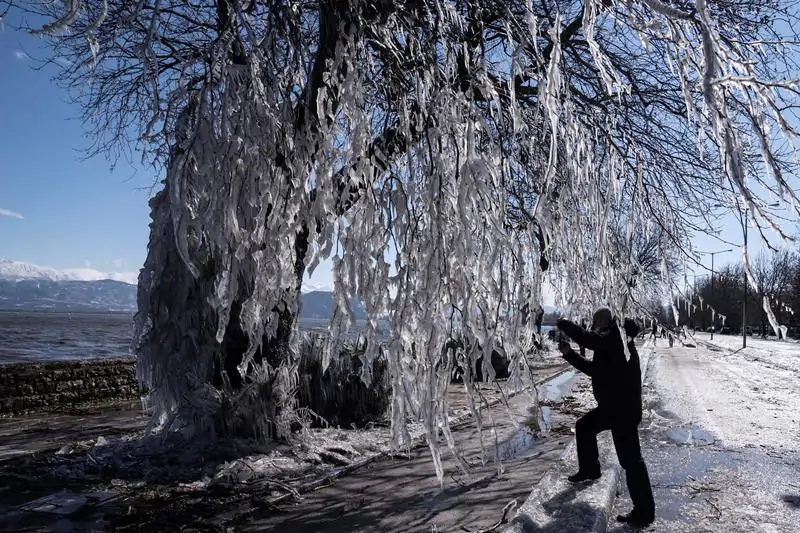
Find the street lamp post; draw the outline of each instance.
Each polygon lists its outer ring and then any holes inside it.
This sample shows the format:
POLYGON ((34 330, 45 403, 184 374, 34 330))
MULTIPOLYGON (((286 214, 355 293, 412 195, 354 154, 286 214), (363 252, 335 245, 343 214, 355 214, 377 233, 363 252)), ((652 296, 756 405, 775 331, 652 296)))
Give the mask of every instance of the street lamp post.
MULTIPOLYGON (((731 249, 722 250, 713 252, 699 252, 704 254, 711 255, 711 291, 712 301, 715 294, 714 287, 714 257, 716 254, 729 252, 733 251, 732 247, 731 249)), ((712 317, 711 335, 710 340, 713 340, 714 331, 715 329, 715 321, 712 317)))
MULTIPOLYGON (((741 323, 742 331, 742 348, 746 348, 747 344, 747 328, 746 323, 747 301, 748 284, 746 267, 743 263, 742 267, 743 275, 743 283, 744 289, 743 296, 742 319, 741 323)), ((745 223, 744 228, 744 249, 747 250, 747 226, 745 223)))

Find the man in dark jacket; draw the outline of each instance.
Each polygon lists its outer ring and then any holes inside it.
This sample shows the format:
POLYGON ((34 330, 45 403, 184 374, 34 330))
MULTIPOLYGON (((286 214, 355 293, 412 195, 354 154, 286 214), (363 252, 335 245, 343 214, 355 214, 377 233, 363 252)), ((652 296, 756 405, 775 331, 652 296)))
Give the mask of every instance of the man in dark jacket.
POLYGON ((593 357, 591 361, 574 351, 566 340, 559 343, 559 349, 570 364, 591 377, 593 392, 598 405, 576 422, 576 437, 579 471, 568 478, 572 483, 598 479, 601 475, 596 437, 601 431, 611 430, 614 443, 621 466, 625 470, 627 483, 633 504, 633 510, 627 515, 617 516, 619 521, 642 527, 649 525, 654 519, 654 501, 647 468, 642 457, 638 434, 638 425, 641 421, 642 411, 640 361, 633 341, 640 330, 633 321, 626 320, 625 327, 631 359, 626 361, 623 340, 609 309, 600 309, 594 315, 591 330, 586 330, 567 320, 560 320, 557 327, 580 346, 593 351, 593 357))
POLYGON ((535 325, 536 331, 539 336, 541 335, 541 329, 544 315, 544 311, 543 306, 539 305, 536 310, 535 315, 535 325))

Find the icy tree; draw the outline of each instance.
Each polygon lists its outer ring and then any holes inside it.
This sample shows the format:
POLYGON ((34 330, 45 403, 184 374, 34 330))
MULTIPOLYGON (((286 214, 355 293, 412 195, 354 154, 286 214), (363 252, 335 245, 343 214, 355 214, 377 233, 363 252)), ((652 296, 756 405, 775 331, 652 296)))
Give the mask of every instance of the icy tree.
POLYGON ((59 79, 76 92, 100 149, 117 149, 132 137, 166 173, 164 188, 153 200, 149 254, 140 278, 137 323, 138 370, 163 421, 217 433, 258 427, 280 437, 291 432, 297 382, 296 318, 301 279, 323 258, 333 258, 337 308, 326 357, 336 357, 339 335, 352 319, 348 297, 360 298, 368 315, 366 363, 379 356, 378 320, 388 321, 390 339, 383 349, 393 389, 391 414, 396 441, 406 440, 408 421, 422 420, 437 464, 440 433, 450 443, 445 392, 453 361, 442 353, 455 325, 488 355, 498 343, 520 363, 518 303, 528 289, 538 301, 542 281, 549 276, 560 302, 576 314, 603 304, 624 315, 633 283, 646 275, 631 255, 635 239, 654 235, 672 249, 685 250, 691 231, 707 231, 735 197, 742 199, 754 224, 783 233, 776 216, 798 200, 784 177, 794 166, 793 133, 789 124, 796 88, 789 30, 796 15, 781 2, 703 1, 664 4, 658 1, 352 0, 202 0, 72 0, 65 5, 44 3, 41 10, 59 19, 46 28, 57 53, 72 60, 59 79))
POLYGON ((779 314, 783 315, 783 301, 788 300, 790 295, 792 279, 800 264, 800 258, 797 254, 784 250, 773 253, 765 252, 756 257, 751 266, 749 281, 750 285, 750 291, 756 296, 756 303, 761 309, 759 316, 763 332, 766 332, 766 323, 770 325, 776 336, 781 337, 782 328, 770 301, 776 301, 779 314))

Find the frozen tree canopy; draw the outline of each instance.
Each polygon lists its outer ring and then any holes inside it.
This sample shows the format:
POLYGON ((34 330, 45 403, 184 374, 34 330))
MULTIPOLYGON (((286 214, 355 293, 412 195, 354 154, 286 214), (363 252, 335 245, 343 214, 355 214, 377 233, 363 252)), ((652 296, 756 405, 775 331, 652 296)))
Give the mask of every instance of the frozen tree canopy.
MULTIPOLYGON (((579 314, 602 303, 621 315, 631 308, 631 297, 653 271, 636 251, 642 238, 659 250, 687 253, 690 233, 710 230, 717 215, 737 201, 745 202, 751 224, 784 235, 781 214, 797 210, 797 197, 784 176, 795 168, 794 98, 797 94, 793 6, 783 2, 689 1, 323 0, 136 0, 72 0, 62 4, 31 4, 53 19, 43 30, 70 64, 59 77, 86 110, 87 126, 98 135, 98 150, 114 150, 133 140, 166 172, 164 190, 154 198, 149 255, 141 275, 137 331, 140 374, 164 420, 215 432, 268 419, 278 436, 290 432, 296 381, 296 316, 301 278, 323 259, 333 258, 337 311, 331 327, 338 334, 353 320, 348 298, 359 297, 368 316, 366 362, 379 356, 378 320, 387 320, 390 340, 382 349, 393 385, 392 420, 396 441, 403 442, 410 419, 424 422, 438 466, 438 434, 448 435, 445 390, 453 363, 442 350, 456 325, 487 352, 501 342, 519 372, 521 299, 539 304, 544 279, 556 286, 558 302, 579 314)), ((338 354, 335 334, 326 356, 338 354)))

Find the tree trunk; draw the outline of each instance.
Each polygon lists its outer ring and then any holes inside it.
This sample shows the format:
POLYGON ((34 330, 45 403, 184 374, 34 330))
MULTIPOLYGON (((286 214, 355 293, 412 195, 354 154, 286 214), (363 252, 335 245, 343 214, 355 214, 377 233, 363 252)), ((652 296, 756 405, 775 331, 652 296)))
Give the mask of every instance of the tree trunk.
MULTIPOLYGON (((213 433, 250 433, 264 431, 269 437, 275 434, 274 421, 281 416, 281 403, 274 386, 279 374, 273 371, 256 391, 243 391, 246 385, 252 385, 250 377, 240 375, 238 368, 249 345, 248 335, 241 329, 240 314, 244 295, 240 294, 233 302, 229 321, 221 345, 215 338, 218 321, 217 311, 207 302, 214 289, 215 274, 213 260, 206 255, 200 239, 193 239, 189 245, 190 253, 200 267, 200 277, 194 278, 179 254, 170 210, 169 187, 165 186, 150 202, 152 220, 147 258, 139 278, 135 341, 138 378, 149 391, 157 411, 184 424, 206 426, 213 433), (252 417, 260 408, 268 420, 266 427, 258 428, 252 417)), ((292 356, 291 340, 297 316, 283 307, 278 312, 279 322, 275 338, 267 339, 253 357, 256 363, 266 362, 275 370, 292 356)), ((295 286, 287 291, 286 300, 299 296, 308 246, 309 232, 304 228, 296 237, 295 286)))
MULTIPOLYGON (((223 383, 223 370, 233 390, 239 390, 244 383, 237 368, 242 361, 249 344, 248 336, 241 330, 240 321, 241 301, 238 299, 233 302, 230 318, 223 343, 224 361, 216 366, 214 376, 214 385, 219 388, 223 383)), ((287 356, 290 350, 291 337, 297 318, 295 314, 285 308, 274 308, 280 318, 275 337, 271 339, 265 337, 261 346, 254 355, 254 362, 263 363, 266 353, 266 362, 275 369, 287 356)), ((287 291, 287 300, 299 296, 305 271, 305 259, 308 248, 309 230, 305 228, 296 236, 295 245, 296 259, 295 264, 296 284, 293 289, 294 295, 287 291)))
MULTIPOLYGON (((259 365, 265 363, 272 369, 268 381, 262 385, 258 393, 265 408, 267 420, 264 427, 265 437, 274 438, 279 434, 275 421, 281 418, 284 399, 280 398, 276 389, 277 369, 297 354, 293 354, 291 345, 292 337, 298 316, 284 306, 272 309, 278 316, 278 325, 274 338, 263 337, 261 345, 253 357, 253 363, 259 365)), ((248 336, 241 328, 240 315, 243 297, 241 296, 232 303, 231 314, 222 344, 221 359, 215 362, 213 382, 215 388, 220 389, 229 386, 232 393, 236 393, 249 383, 249 376, 242 377, 238 369, 249 346, 248 336)), ((305 227, 298 234, 295 241, 296 260, 295 265, 296 283, 294 287, 286 292, 286 301, 299 297, 303 278, 305 271, 305 259, 308 247, 309 232, 305 227)), ((257 434, 258 424, 247 424, 243 427, 231 427, 232 433, 247 434, 253 429, 257 434)))

